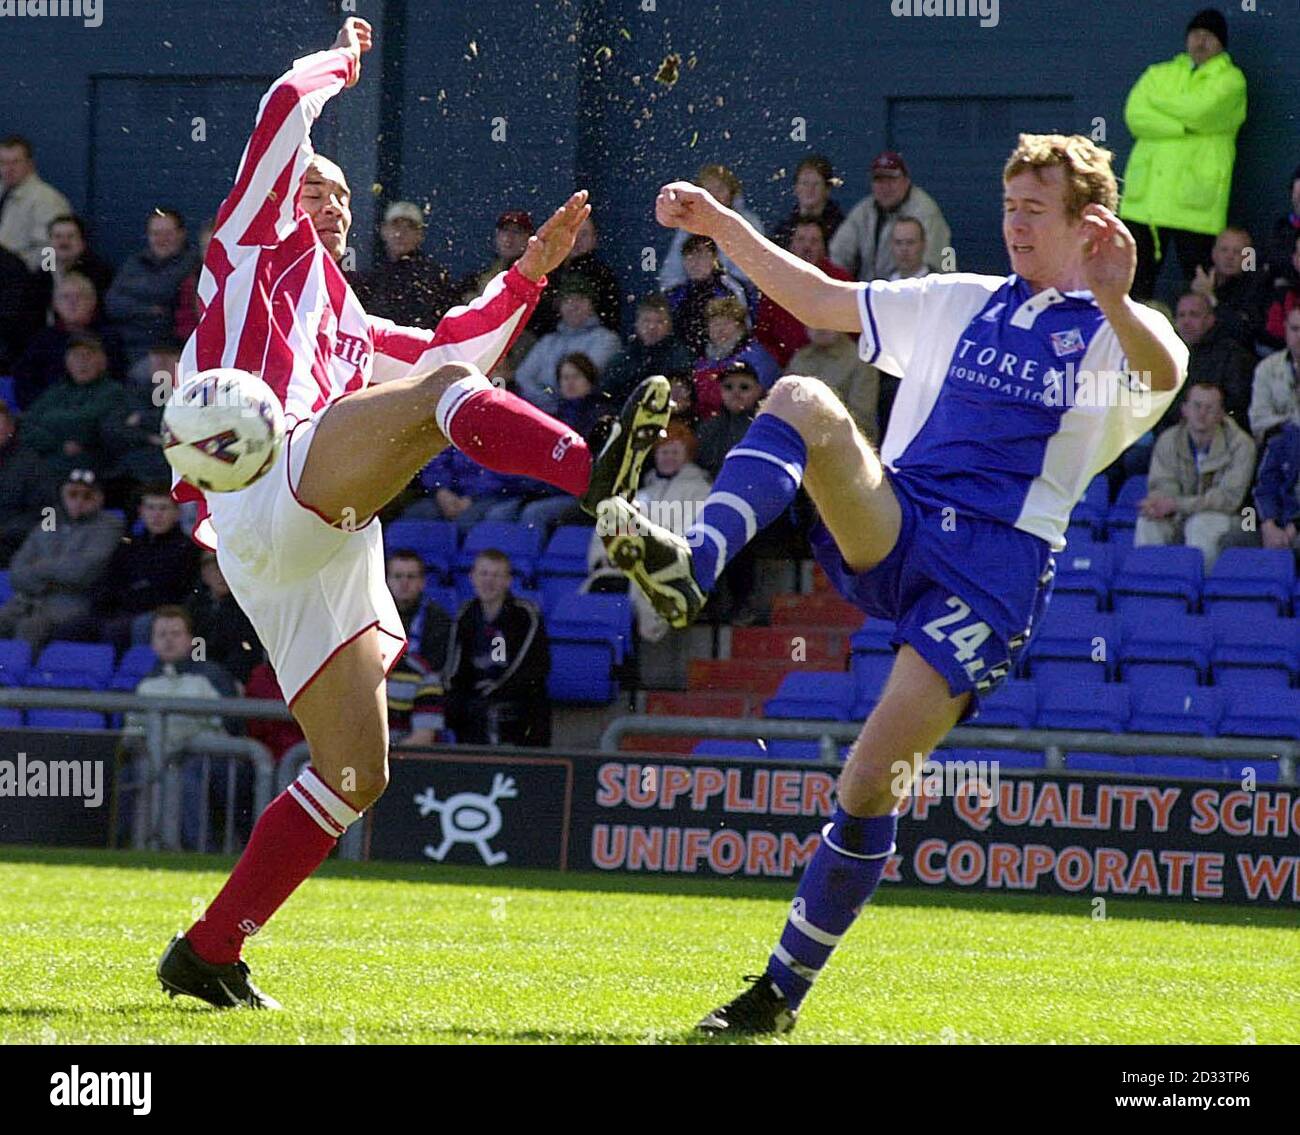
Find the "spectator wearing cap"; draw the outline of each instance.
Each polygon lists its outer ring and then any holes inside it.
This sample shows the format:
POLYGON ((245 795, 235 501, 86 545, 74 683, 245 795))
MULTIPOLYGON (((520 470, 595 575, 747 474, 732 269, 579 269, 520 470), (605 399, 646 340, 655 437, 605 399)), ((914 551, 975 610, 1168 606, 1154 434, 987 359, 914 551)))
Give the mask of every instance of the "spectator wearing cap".
MULTIPOLYGON (((1200 293, 1189 291, 1179 298, 1174 321, 1176 330, 1189 348, 1188 387, 1197 381, 1212 383, 1222 389, 1227 412, 1238 424, 1245 425, 1248 419, 1255 359, 1219 320, 1211 299, 1200 293)), ((1176 401, 1157 426, 1157 433, 1175 418, 1180 404, 1176 401)))
POLYGON ((1256 446, 1250 435, 1225 415, 1222 389, 1209 381, 1190 381, 1181 405, 1181 421, 1157 437, 1151 459, 1147 494, 1139 503, 1134 546, 1181 544, 1201 549, 1208 573, 1217 559, 1222 541, 1232 528, 1250 485, 1255 466, 1256 446))
POLYGON ((606 367, 601 383, 601 389, 615 406, 621 406, 624 400, 641 381, 653 375, 689 374, 693 366, 694 356, 684 343, 675 335, 671 307, 666 297, 659 293, 653 293, 642 298, 637 304, 634 336, 606 367))
POLYGON ((366 312, 404 326, 433 328, 449 308, 455 305, 457 297, 446 269, 422 248, 426 230, 425 217, 418 205, 408 201, 397 201, 387 207, 380 233, 385 253, 383 262, 353 281, 354 289, 366 312))
POLYGON ((1218 322, 1245 348, 1253 351, 1256 338, 1263 330, 1268 298, 1266 273, 1261 265, 1247 267, 1246 257, 1254 253, 1250 231, 1238 226, 1230 226, 1217 236, 1211 255, 1212 266, 1208 272, 1198 264, 1190 289, 1207 297, 1213 304, 1218 322))
POLYGON ((822 155, 809 155, 801 160, 796 168, 793 189, 796 204, 788 215, 773 231, 772 240, 782 247, 790 248, 796 225, 807 220, 819 221, 827 242, 844 220, 845 215, 840 205, 830 196, 832 189, 842 184, 834 175, 831 161, 822 155))
POLYGON ((54 218, 49 225, 49 245, 54 251, 54 272, 41 274, 55 284, 70 273, 80 273, 94 284, 97 296, 103 296, 110 287, 114 273, 113 266, 90 249, 83 219, 74 213, 65 213, 54 218))
POLYGON ((204 657, 219 664, 240 683, 246 683, 254 667, 264 659, 265 652, 251 623, 233 596, 218 563, 215 553, 204 551, 199 556, 200 586, 186 605, 191 617, 196 645, 204 657))
POLYGON ((128 409, 125 391, 120 383, 108 377, 108 360, 102 340, 93 334, 80 333, 71 337, 65 356, 65 377, 45 390, 25 412, 23 425, 25 439, 52 474, 60 475, 73 468, 86 466, 106 468, 116 455, 113 451, 113 425, 126 417, 128 409))
POLYGON ((78 272, 69 272, 57 280, 54 286, 52 306, 55 322, 38 331, 13 369, 16 385, 16 395, 19 407, 28 407, 45 390, 64 376, 66 354, 72 336, 84 333, 96 334, 103 343, 109 360, 110 372, 121 369, 121 359, 115 341, 101 319, 97 292, 93 281, 78 272))
POLYGON ((598 231, 593 218, 588 216, 579 227, 573 247, 565 261, 547 276, 552 287, 542 294, 537 310, 529 323, 529 329, 541 336, 556 329, 559 319, 556 297, 560 295, 566 281, 574 277, 581 277, 590 284, 596 313, 601 323, 616 333, 622 333, 621 292, 615 272, 597 252, 598 231))
POLYGON ((51 523, 37 522, 12 558, 9 567, 13 595, 0 609, 0 637, 19 637, 28 641, 36 652, 63 627, 83 619, 90 614, 94 593, 120 540, 123 526, 120 517, 103 512, 104 494, 93 471, 86 468, 71 469, 60 489, 60 506, 51 523))
POLYGON ((0 400, 0 568, 4 568, 39 518, 40 509, 55 500, 56 492, 38 457, 21 439, 18 423, 11 408, 0 400))
MULTIPOLYGON (((715 162, 699 167, 693 183, 709 192, 719 203, 741 215, 760 234, 766 230, 757 215, 745 206, 742 183, 735 173, 725 166, 715 162)), ((658 279, 660 290, 667 294, 687 281, 690 276, 684 261, 689 234, 682 228, 674 232, 660 268, 658 279)), ((751 283, 743 270, 727 254, 718 252, 721 266, 730 277, 748 287, 751 283)))
POLYGON ((732 296, 711 300, 707 306, 708 336, 704 356, 696 361, 692 377, 695 390, 695 409, 699 422, 705 422, 723 408, 719 378, 737 362, 747 364, 759 379, 764 390, 770 389, 780 374, 780 366, 768 351, 749 334, 745 321, 747 312, 742 302, 732 296))
POLYGON ((751 296, 743 284, 723 269, 716 243, 708 236, 693 233, 682 244, 682 260, 687 278, 666 293, 678 336, 696 358, 703 354, 708 342, 708 303, 717 298, 734 297, 752 314, 751 296))
MULTIPOLYGON (((757 307, 754 336, 783 367, 793 353, 807 344, 808 340, 804 325, 794 316, 765 295, 760 295, 757 307)), ((851 277, 848 272, 828 258, 826 229, 823 221, 807 218, 797 221, 788 247, 790 251, 804 260, 815 265, 832 278, 848 281, 851 277)))
POLYGON ((558 395, 555 387, 560 363, 567 355, 584 354, 601 371, 620 349, 620 337, 601 323, 595 312, 595 295, 591 284, 584 276, 572 274, 557 292, 560 321, 554 331, 540 338, 517 369, 515 379, 521 396, 550 413, 558 407, 558 395))
POLYGON ((0 247, 18 255, 29 272, 40 272, 43 252, 49 242, 49 227, 54 218, 71 212, 71 206, 64 195, 41 179, 37 172, 32 144, 27 138, 12 135, 0 140, 0 247))
POLYGON ((105 299, 105 309, 118 334, 134 377, 143 382, 149 381, 144 369, 149 348, 156 342, 173 334, 181 287, 185 280, 200 269, 200 253, 189 243, 183 217, 177 210, 157 208, 150 215, 146 225, 147 247, 127 259, 117 273, 105 299))
POLYGON ((1147 68, 1129 93, 1125 108, 1125 122, 1136 141, 1125 171, 1119 214, 1127 223, 1138 246, 1138 267, 1131 293, 1138 299, 1151 298, 1166 253, 1172 245, 1176 249, 1183 282, 1191 282, 1198 266, 1209 269, 1215 238, 1226 226, 1238 131, 1246 117, 1246 79, 1227 54, 1228 32, 1225 16, 1214 8, 1199 11, 1187 25, 1184 52, 1147 68))
POLYGON ((1300 423, 1300 305, 1288 311, 1283 328, 1285 347, 1262 360, 1255 370, 1249 408, 1250 429, 1257 443, 1263 445, 1272 433, 1288 422, 1300 423))
POLYGON ((480 296, 492 279, 515 263, 523 254, 534 231, 534 225, 530 214, 523 210, 508 210, 498 217, 494 232, 494 257, 487 267, 462 279, 456 289, 463 303, 469 303, 480 296))
POLYGON ((884 151, 873 160, 870 171, 872 192, 855 205, 829 242, 830 258, 860 280, 888 279, 896 269, 892 241, 894 225, 899 218, 910 217, 920 222, 924 231, 926 244, 925 262, 933 269, 951 271, 955 265, 943 263, 943 254, 952 245, 950 228, 939 206, 930 194, 912 182, 909 170, 902 156, 895 151, 884 151))
POLYGON ((137 512, 138 524, 121 538, 94 596, 94 609, 85 626, 69 637, 92 639, 110 643, 120 652, 133 643, 148 643, 155 608, 183 603, 197 586, 200 548, 186 536, 179 526, 179 509, 166 483, 147 486, 141 494, 137 512))
MULTIPOLYGON (((636 504, 649 519, 681 536, 696 522, 711 488, 711 476, 696 462, 697 440, 691 429, 676 421, 669 424, 664 435, 656 442, 651 463, 641 487, 635 495, 636 504)), ((603 589, 603 581, 610 580, 617 586, 625 578, 610 564, 598 531, 594 532, 589 546, 587 590, 603 589)), ((652 642, 661 640, 668 632, 668 624, 658 616, 650 602, 638 588, 629 589, 640 637, 652 642)))
POLYGON ((881 434, 878 421, 881 374, 876 367, 863 361, 853 338, 844 332, 807 328, 809 342, 791 358, 785 370, 785 374, 817 377, 830 387, 847 409, 861 433, 874 445, 878 445, 881 434))
POLYGON ((1290 207, 1287 213, 1277 219, 1272 228, 1266 253, 1268 267, 1273 286, 1289 287, 1295 284, 1300 285, 1300 267, 1296 266, 1293 259, 1300 236, 1300 164, 1291 173, 1290 186, 1290 207))

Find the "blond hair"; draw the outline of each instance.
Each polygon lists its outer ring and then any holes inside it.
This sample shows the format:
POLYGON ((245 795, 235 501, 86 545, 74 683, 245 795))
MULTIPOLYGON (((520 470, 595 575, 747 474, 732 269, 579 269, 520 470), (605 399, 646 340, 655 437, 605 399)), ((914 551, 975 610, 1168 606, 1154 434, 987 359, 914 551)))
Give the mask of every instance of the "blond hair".
POLYGON ((723 296, 710 299, 706 305, 706 319, 710 320, 720 317, 730 318, 743 327, 748 324, 748 311, 744 302, 735 296, 723 296))
POLYGON ((1056 166, 1062 166, 1065 178, 1066 210, 1069 217, 1078 218, 1088 204, 1100 204, 1113 211, 1118 206, 1118 188, 1116 178, 1111 166, 1114 155, 1083 135, 1037 134, 1021 134, 1003 172, 1004 183, 1025 171, 1033 171, 1041 178, 1041 171, 1056 166))

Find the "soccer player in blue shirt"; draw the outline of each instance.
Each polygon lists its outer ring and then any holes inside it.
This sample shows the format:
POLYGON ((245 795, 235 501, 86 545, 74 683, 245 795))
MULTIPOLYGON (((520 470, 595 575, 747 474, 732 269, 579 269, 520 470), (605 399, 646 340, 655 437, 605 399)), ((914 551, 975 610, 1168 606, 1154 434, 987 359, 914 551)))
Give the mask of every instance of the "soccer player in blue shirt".
POLYGON ((801 881, 792 912, 762 978, 699 1023, 705 1031, 730 1035, 790 1031, 804 996, 878 883, 895 845, 896 810, 924 758, 1010 672, 1045 609, 1070 512, 1091 479, 1160 418, 1185 379, 1188 353, 1166 318, 1129 298, 1136 265, 1135 239, 1117 216, 1112 155, 1082 136, 1022 135, 1003 172, 1003 233, 1013 275, 938 274, 893 282, 838 282, 773 244, 703 190, 683 181, 663 187, 655 205, 660 223, 710 236, 769 297, 811 327, 859 333, 861 358, 902 378, 887 435, 878 456, 830 389, 816 378, 788 376, 778 380, 745 438, 730 452, 699 517, 684 539, 649 523, 622 499, 602 503, 598 527, 612 561, 627 573, 673 627, 687 626, 730 560, 805 487, 821 519, 811 535, 815 555, 839 591, 873 617, 895 621, 896 660, 885 689, 855 743, 839 780, 837 808, 801 881))

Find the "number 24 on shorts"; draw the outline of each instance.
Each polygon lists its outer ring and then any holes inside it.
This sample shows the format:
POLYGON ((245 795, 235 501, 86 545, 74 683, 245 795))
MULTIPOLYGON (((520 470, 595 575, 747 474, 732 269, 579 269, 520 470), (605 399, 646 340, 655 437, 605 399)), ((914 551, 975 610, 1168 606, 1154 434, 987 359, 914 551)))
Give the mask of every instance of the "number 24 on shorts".
POLYGON ((952 611, 923 625, 923 630, 934 640, 940 642, 947 640, 955 646, 954 658, 963 665, 969 677, 974 679, 984 667, 984 661, 976 657, 976 653, 992 632, 986 621, 976 621, 949 631, 944 629, 964 622, 971 613, 970 606, 956 596, 949 596, 945 603, 952 611))

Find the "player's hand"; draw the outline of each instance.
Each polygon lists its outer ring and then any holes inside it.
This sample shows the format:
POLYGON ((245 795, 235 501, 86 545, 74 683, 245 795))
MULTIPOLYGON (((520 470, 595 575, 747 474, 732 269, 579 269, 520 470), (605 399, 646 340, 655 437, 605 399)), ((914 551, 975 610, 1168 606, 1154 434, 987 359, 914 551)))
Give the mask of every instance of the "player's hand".
POLYGON ((656 220, 665 227, 683 229, 691 233, 713 237, 726 213, 725 208, 706 190, 689 182, 680 181, 666 184, 657 195, 655 206, 656 220))
POLYGON ((1130 291, 1135 275, 1137 263, 1137 247, 1131 232, 1115 213, 1104 206, 1095 203, 1084 207, 1082 231, 1082 270, 1085 283, 1102 308, 1123 303, 1130 291))
POLYGON ((360 56, 371 50, 373 39, 372 27, 366 20, 356 17, 350 17, 344 23, 331 49, 341 49, 353 55, 358 62, 352 71, 352 76, 345 86, 352 87, 360 79, 360 56))
POLYGON ((564 262, 574 245, 578 230, 591 212, 587 190, 580 190, 572 195, 531 237, 525 251, 517 263, 518 272, 535 282, 564 262))

